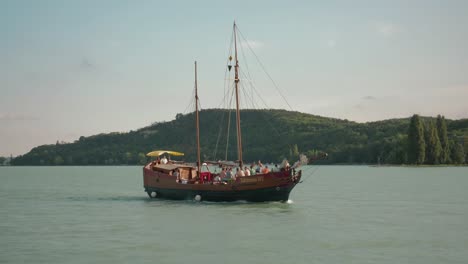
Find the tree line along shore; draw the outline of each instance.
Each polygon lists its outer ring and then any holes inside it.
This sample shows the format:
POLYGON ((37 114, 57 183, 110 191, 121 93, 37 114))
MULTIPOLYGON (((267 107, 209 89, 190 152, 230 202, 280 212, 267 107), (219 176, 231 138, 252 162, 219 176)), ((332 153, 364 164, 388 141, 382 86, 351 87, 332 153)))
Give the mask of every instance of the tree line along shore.
MULTIPOLYGON (((410 118, 391 119, 381 121, 361 123, 340 119, 323 117, 299 112, 271 109, 261 110, 241 110, 244 160, 247 162, 261 160, 265 162, 277 163, 284 159, 295 160, 301 152, 314 160, 315 164, 346 164, 437 165, 466 164, 468 148, 468 119, 452 120, 442 117, 423 117, 415 115, 410 118), (328 153, 328 157, 322 160, 323 153, 328 153)), ((27 153, 13 158, 10 163, 14 165, 141 165, 149 161, 145 154, 155 149, 164 149, 185 152, 184 160, 191 161, 196 160, 195 130, 194 113, 178 114, 174 120, 154 123, 149 126, 123 133, 118 132, 82 137, 73 142, 62 142, 58 141, 54 144, 38 146, 27 153)), ((235 126, 228 127, 229 120, 235 120, 235 112, 222 109, 208 109, 200 112, 201 151, 203 160, 235 160, 237 156, 235 126)))

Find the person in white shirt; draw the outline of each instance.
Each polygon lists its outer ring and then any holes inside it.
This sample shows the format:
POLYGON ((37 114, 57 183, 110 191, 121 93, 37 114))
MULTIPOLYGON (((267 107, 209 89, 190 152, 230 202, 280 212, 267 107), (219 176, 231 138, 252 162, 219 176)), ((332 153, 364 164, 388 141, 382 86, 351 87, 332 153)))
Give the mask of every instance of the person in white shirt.
POLYGON ((275 166, 271 168, 273 169, 270 171, 274 172, 278 172, 279 171, 278 164, 275 164, 275 166))
POLYGON ((161 160, 161 164, 167 164, 168 160, 165 155, 161 160))
POLYGON ((244 171, 240 168, 238 167, 236 170, 236 176, 239 177, 244 177, 245 175, 244 171))
POLYGON ((214 183, 220 183, 221 182, 221 178, 220 175, 217 175, 214 179, 214 183))
POLYGON ((250 169, 246 166, 244 171, 245 175, 246 176, 250 176, 251 174, 250 169))

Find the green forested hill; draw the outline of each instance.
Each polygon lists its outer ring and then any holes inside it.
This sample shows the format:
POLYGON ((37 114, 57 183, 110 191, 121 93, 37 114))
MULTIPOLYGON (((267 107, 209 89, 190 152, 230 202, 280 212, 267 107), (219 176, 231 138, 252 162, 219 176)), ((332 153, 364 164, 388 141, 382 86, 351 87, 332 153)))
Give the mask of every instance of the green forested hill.
MULTIPOLYGON (((409 119, 395 119, 365 123, 360 123, 283 110, 241 110, 244 160, 248 162, 257 160, 277 162, 284 158, 291 158, 299 153, 313 155, 320 151, 329 153, 328 159, 319 162, 326 163, 339 163, 368 164, 377 163, 400 164, 406 162, 406 143, 409 119)), ((13 165, 100 165, 143 164, 147 161, 145 153, 158 149, 166 149, 184 152, 186 161, 194 161, 196 154, 194 113, 183 115, 179 113, 173 121, 156 123, 144 128, 126 133, 112 133, 83 137, 72 143, 60 143, 36 147, 26 154, 15 158, 12 162, 13 165)), ((236 160, 236 144, 235 111, 214 109, 200 111, 201 154, 204 160, 212 160, 225 159, 227 141, 230 141, 227 150, 228 159, 236 160), (230 121, 229 140, 227 140, 227 125, 230 113, 230 121)), ((468 135, 468 119, 447 120, 449 138, 459 141, 468 135)))

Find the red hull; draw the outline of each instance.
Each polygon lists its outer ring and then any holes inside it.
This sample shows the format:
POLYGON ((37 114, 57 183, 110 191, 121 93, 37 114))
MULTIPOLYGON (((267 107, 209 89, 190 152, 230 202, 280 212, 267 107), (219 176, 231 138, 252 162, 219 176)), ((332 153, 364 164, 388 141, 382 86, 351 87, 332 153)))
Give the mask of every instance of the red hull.
POLYGON ((288 200, 290 192, 301 179, 301 171, 294 172, 290 171, 271 172, 266 174, 259 174, 252 176, 238 177, 237 179, 226 184, 216 184, 210 181, 186 183, 186 184, 177 182, 175 177, 167 173, 153 170, 153 164, 151 163, 143 167, 144 181, 144 188, 150 197, 158 197, 170 199, 199 199, 213 201, 233 201, 237 200, 258 201, 284 201, 288 200))

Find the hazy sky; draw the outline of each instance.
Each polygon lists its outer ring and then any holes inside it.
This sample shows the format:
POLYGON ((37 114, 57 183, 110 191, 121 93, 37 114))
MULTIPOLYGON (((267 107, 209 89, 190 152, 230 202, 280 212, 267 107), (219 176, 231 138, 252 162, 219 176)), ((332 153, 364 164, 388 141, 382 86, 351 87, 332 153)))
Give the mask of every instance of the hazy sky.
MULTIPOLYGON (((233 20, 237 21, 241 31, 282 91, 294 110, 314 114, 363 122, 398 117, 407 117, 415 113, 426 115, 442 114, 449 118, 468 118, 468 1, 260 1, 40 1, 0 0, 0 155, 24 154, 37 145, 76 140, 78 136, 137 129, 158 121, 168 121, 184 111, 191 100, 193 85, 193 61, 198 60, 200 96, 203 109, 218 107, 223 97, 224 77, 233 20)), ((288 108, 270 82, 259 80, 256 85, 270 108, 288 108)))

